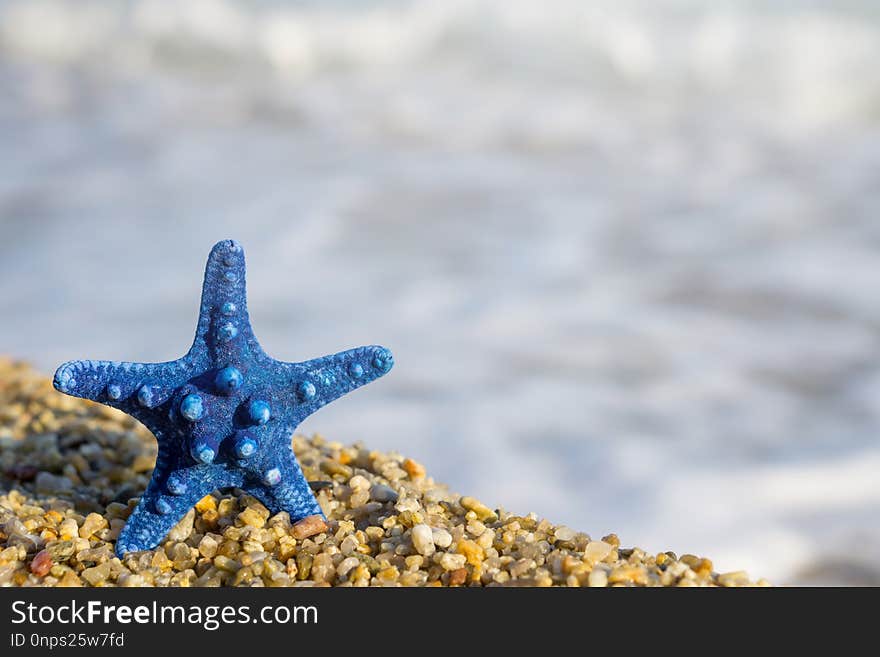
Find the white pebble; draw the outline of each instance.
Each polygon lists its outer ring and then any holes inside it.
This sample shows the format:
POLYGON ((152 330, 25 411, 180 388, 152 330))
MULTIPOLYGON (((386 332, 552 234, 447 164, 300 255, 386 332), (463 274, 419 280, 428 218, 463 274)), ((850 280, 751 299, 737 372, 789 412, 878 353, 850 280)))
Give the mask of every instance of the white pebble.
POLYGON ((575 537, 576 533, 573 529, 565 526, 561 526, 556 529, 554 534, 555 538, 559 541, 571 541, 575 537))
POLYGON ((418 524, 412 527, 411 533, 412 541, 414 546, 419 553, 424 556, 431 556, 435 550, 434 542, 431 528, 425 524, 418 524))
POLYGON ((417 499, 411 498, 404 498, 399 501, 395 506, 395 508, 398 512, 411 511, 419 511, 421 507, 417 499))
POLYGON ((606 587, 608 581, 606 572, 602 569, 595 569, 589 573, 588 581, 589 587, 606 587))
POLYGON ((362 490, 366 490, 370 488, 370 482, 366 478, 361 475, 355 475, 349 480, 348 485, 353 489, 357 491, 362 490))
POLYGON ((612 547, 611 545, 602 541, 591 541, 586 545, 584 552, 584 559, 595 563, 603 560, 611 553, 612 547))
POLYGON ((478 520, 473 520, 467 524, 467 530, 472 536, 477 537, 481 536, 485 532, 486 528, 484 524, 478 520))
POLYGON ((452 537, 451 533, 444 529, 440 528, 434 528, 432 532, 433 543, 438 547, 442 548, 446 548, 450 546, 452 542, 452 537))
POLYGON ((466 556, 461 554, 444 553, 440 560, 440 565, 447 571, 455 570, 464 567, 466 562, 466 556))
POLYGON ((348 557, 340 562, 337 568, 337 573, 339 577, 344 577, 353 569, 359 565, 359 560, 355 557, 348 557))
POLYGON ((355 552, 359 546, 359 543, 356 537, 352 535, 348 535, 350 536, 345 537, 339 546, 342 553, 347 556, 355 552))

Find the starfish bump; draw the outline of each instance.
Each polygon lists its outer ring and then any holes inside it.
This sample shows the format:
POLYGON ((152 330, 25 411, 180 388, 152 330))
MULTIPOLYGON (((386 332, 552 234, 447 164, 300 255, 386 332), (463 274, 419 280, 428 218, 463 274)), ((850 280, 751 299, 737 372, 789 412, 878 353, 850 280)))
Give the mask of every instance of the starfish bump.
POLYGON ((122 410, 144 424, 158 440, 158 456, 151 480, 116 542, 117 555, 155 547, 198 500, 215 490, 236 486, 264 502, 271 512, 287 511, 294 522, 313 516, 325 518, 291 449, 291 434, 304 419, 329 402, 387 373, 394 363, 390 350, 380 346, 366 346, 298 363, 279 362, 265 354, 254 335, 247 312, 244 252, 238 243, 228 239, 215 245, 208 258, 195 340, 186 355, 172 362, 148 363, 83 360, 66 362, 55 371, 54 387, 62 393, 92 400, 122 410))

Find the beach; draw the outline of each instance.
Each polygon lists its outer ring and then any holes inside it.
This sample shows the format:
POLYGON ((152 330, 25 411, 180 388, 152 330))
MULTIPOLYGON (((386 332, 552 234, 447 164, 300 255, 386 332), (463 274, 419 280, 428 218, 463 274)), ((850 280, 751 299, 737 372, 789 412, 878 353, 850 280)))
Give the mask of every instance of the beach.
POLYGON ((248 253, 249 310, 256 334, 269 354, 292 363, 362 344, 386 344, 398 362, 391 375, 308 418, 299 430, 414 458, 454 490, 602 536, 613 533, 648 550, 711 555, 719 571, 744 570, 778 584, 880 584, 880 400, 880 311, 874 282, 880 280, 880 8, 875 0, 545 0, 195 0, 0 0, 0 313, 0 351, 27 360, 48 377, 60 363, 78 358, 156 362, 178 358, 192 342, 205 253, 220 239, 237 239, 248 253))
POLYGON ((625 548, 615 534, 596 537, 530 514, 518 515, 457 494, 431 478, 423 465, 395 452, 381 453, 360 445, 344 445, 318 436, 293 438, 293 448, 329 522, 313 530, 292 522, 286 511, 272 515, 258 500, 238 490, 214 492, 200 500, 155 549, 129 553, 121 559, 114 555, 114 542, 148 480, 156 455, 156 442, 146 429, 121 412, 54 392, 49 381, 25 364, 0 360, 0 586, 176 586, 568 586, 724 586, 769 585, 763 578, 754 583, 744 571, 717 573, 708 557, 670 552, 649 553, 637 547, 625 548))

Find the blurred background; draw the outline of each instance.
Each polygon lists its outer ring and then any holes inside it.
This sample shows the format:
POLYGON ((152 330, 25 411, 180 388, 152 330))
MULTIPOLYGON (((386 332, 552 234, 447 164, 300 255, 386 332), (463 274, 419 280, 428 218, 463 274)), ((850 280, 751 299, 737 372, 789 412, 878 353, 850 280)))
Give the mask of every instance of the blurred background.
POLYGON ((598 537, 614 531, 626 545, 710 556, 720 572, 744 568, 777 584, 880 584, 880 5, 870 0, 723 1, 667 0, 250 0, 0 0, 0 351, 30 360, 48 374, 66 358, 166 360, 186 352, 194 329, 204 261, 214 241, 232 236, 248 254, 251 318, 268 354, 296 361, 377 342, 394 349, 397 365, 392 375, 313 415, 301 430, 413 456, 454 489, 522 513, 530 510, 598 537))

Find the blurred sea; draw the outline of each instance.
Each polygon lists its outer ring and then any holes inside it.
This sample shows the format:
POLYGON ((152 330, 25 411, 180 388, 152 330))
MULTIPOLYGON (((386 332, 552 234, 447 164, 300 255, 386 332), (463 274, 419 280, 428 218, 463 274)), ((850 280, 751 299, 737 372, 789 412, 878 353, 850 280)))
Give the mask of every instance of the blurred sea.
POLYGON ((190 345, 205 257, 215 240, 234 236, 249 254, 250 315, 265 349, 276 358, 299 360, 366 343, 391 346, 398 364, 391 375, 312 416, 301 429, 411 455, 456 489, 517 511, 530 510, 598 536, 615 530, 626 545, 707 555, 720 571, 745 568, 776 583, 880 583, 880 5, 874 1, 464 0, 310 1, 0 0, 0 351, 32 360, 48 373, 67 358, 161 360, 179 357, 190 345))

